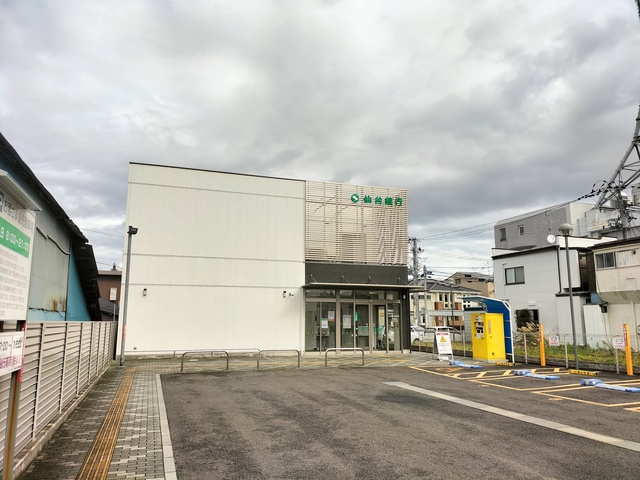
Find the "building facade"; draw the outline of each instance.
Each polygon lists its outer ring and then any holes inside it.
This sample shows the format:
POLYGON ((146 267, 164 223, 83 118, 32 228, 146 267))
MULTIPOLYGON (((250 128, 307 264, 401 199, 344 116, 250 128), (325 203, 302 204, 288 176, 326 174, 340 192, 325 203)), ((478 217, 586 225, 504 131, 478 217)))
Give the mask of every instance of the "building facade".
POLYGON ((418 304, 421 317, 417 323, 426 327, 446 326, 461 330, 464 329, 464 309, 471 306, 471 302, 466 301, 464 297, 471 296, 476 296, 481 293, 477 290, 450 282, 433 280, 428 280, 422 285, 422 290, 418 292, 419 300, 418 304))
POLYGON ((556 235, 561 224, 568 223, 574 227, 573 235, 577 237, 586 237, 593 231, 588 228, 587 214, 592 211, 594 205, 577 202, 571 202, 546 208, 502 220, 496 223, 494 227, 494 244, 496 249, 511 250, 526 250, 548 246, 550 242, 546 239, 551 235, 556 235))
POLYGON ((629 326, 631 347, 637 351, 640 347, 640 296, 638 281, 640 277, 640 239, 634 239, 608 243, 593 247, 596 282, 598 289, 598 296, 597 301, 606 319, 605 325, 606 329, 605 333, 609 336, 622 336, 624 323, 629 326))
POLYGON ((568 250, 565 246, 565 238, 553 238, 553 243, 546 247, 523 251, 513 251, 495 250, 493 255, 496 298, 507 301, 511 305, 515 318, 516 326, 520 327, 525 323, 542 324, 546 334, 572 334, 571 302, 573 302, 573 321, 581 344, 587 344, 587 335, 600 332, 602 320, 599 316, 600 308, 592 306, 591 296, 592 290, 589 279, 591 248, 595 245, 611 241, 611 239, 598 239, 567 237, 568 250))
POLYGON ((100 308, 103 320, 109 320, 118 321, 119 307, 118 302, 121 295, 122 272, 117 270, 115 263, 111 270, 98 270, 98 282, 100 297, 100 308))
POLYGON ((407 190, 276 178, 134 163, 130 165, 126 224, 138 228, 126 256, 129 260, 126 353, 207 349, 240 349, 324 351, 328 348, 361 348, 367 351, 398 350, 409 347, 409 321, 407 267, 407 190))
POLYGON ((81 321, 100 320, 99 299, 96 264, 92 248, 87 239, 51 195, 4 137, 0 134, 0 252, 5 266, 0 272, 2 287, 0 291, 0 318, 10 320, 51 321, 81 321))
POLYGON ((495 290, 493 276, 477 272, 457 272, 446 279, 446 281, 468 288, 475 290, 477 290, 479 295, 490 298, 494 298, 495 290))

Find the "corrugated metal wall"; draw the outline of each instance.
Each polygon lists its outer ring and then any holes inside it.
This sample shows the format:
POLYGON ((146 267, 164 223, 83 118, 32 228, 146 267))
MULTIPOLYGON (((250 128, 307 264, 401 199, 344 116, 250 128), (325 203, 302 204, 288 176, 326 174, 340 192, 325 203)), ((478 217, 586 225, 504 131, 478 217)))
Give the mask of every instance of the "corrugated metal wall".
MULTIPOLYGON (((28 322, 26 339, 18 425, 15 450, 17 454, 36 438, 45 426, 68 406, 78 394, 107 369, 113 360, 116 324, 112 322, 48 322, 28 322)), ((0 457, 4 456, 5 440, 11 375, 4 375, 0 380, 0 457)), ((15 330, 15 322, 4 322, 4 331, 15 330)))

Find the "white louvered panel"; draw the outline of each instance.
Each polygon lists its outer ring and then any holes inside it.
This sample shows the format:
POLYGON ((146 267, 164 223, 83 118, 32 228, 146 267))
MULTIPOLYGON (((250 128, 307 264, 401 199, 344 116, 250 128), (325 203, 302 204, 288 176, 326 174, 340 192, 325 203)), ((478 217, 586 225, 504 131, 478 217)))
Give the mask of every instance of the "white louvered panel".
POLYGON ((38 388, 36 406, 34 427, 36 431, 44 425, 46 425, 50 419, 58 413, 62 380, 65 338, 66 325, 62 322, 47 322, 44 329, 45 335, 42 344, 40 363, 40 367, 38 373, 38 388))
POLYGON ((407 197, 406 190, 316 182, 307 182, 306 209, 306 260, 311 261, 401 265, 407 265, 407 197), (358 203, 352 200, 353 193, 360 197, 358 203), (391 204, 386 204, 387 198, 391 204))
MULTIPOLYGON (((28 322, 25 345, 24 362, 16 438, 16 453, 26 447, 59 412, 73 400, 79 391, 98 375, 108 367, 109 362, 104 362, 100 369, 94 360, 89 366, 91 355, 110 359, 113 352, 112 342, 94 345, 94 352, 90 350, 91 337, 99 331, 95 327, 96 323, 82 322, 70 322, 68 328, 66 322, 28 322), (100 350, 107 348, 110 352, 105 357, 100 350)), ((0 454, 4 454, 7 408, 11 375, 6 375, 0 381, 0 450, 0 454)), ((113 322, 101 322, 103 333, 113 340, 117 325, 113 322)), ((16 327, 5 321, 5 331, 16 327)))
POLYGON ((78 379, 78 390, 82 391, 84 387, 89 384, 91 359, 90 355, 91 333, 92 324, 83 322, 81 329, 80 352, 80 361, 78 379))
POLYGON ((66 359, 64 365, 64 383, 62 389, 61 407, 63 408, 70 403, 77 393, 77 388, 78 380, 77 376, 80 359, 80 354, 81 322, 69 322, 68 326, 66 350, 66 359))
POLYGON ((37 398, 37 387, 39 376, 39 366, 42 353, 41 348, 45 335, 42 323, 34 323, 28 322, 25 345, 23 372, 21 387, 19 413, 16 434, 16 451, 18 451, 21 445, 28 443, 32 437, 33 431, 37 398))

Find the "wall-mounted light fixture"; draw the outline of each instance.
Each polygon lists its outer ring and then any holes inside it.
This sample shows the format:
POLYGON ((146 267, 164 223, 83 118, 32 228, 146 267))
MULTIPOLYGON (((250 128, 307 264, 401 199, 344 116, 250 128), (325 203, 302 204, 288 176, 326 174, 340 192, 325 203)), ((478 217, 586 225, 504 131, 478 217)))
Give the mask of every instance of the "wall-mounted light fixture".
POLYGON ((283 290, 282 295, 283 299, 284 298, 288 295, 287 294, 286 290, 283 290))
POLYGON ((146 296, 147 294, 147 288, 144 288, 142 292, 143 296, 146 296))

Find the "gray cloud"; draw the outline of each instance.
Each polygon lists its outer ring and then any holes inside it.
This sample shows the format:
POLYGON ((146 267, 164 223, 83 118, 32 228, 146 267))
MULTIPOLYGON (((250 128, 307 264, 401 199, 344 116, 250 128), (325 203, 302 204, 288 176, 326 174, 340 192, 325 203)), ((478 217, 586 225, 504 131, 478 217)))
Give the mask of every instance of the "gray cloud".
POLYGON ((629 0, 509 1, 406 1, 394 4, 382 0, 304 1, 127 1, 114 5, 96 1, 62 0, 34 2, 5 2, 0 5, 0 129, 91 241, 102 268, 122 261, 128 165, 132 161, 295 178, 403 187, 409 190, 410 235, 423 238, 427 252, 448 252, 448 257, 429 254, 429 261, 467 266, 470 258, 489 258, 493 235, 490 230, 438 241, 433 235, 492 222, 531 210, 567 201, 587 193, 595 181, 610 177, 631 139, 640 93, 640 65, 634 61, 640 39, 635 3, 629 0))

